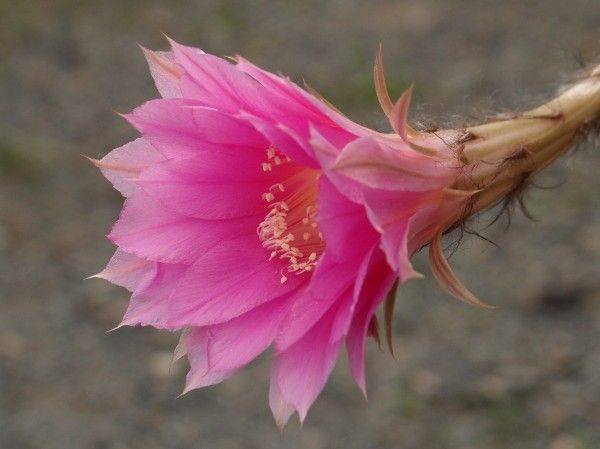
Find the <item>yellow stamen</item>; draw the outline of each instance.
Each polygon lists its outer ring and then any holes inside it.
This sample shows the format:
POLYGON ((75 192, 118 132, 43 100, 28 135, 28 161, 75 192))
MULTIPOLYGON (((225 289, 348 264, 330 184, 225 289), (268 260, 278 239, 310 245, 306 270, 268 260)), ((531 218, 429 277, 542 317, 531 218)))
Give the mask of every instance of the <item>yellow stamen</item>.
MULTIPOLYGON (((257 233, 262 242, 264 248, 270 251, 270 259, 278 258, 287 262, 284 271, 300 274, 312 271, 324 249, 324 242, 316 220, 317 212, 316 206, 317 184, 319 172, 315 170, 299 168, 296 174, 291 177, 272 185, 268 192, 262 193, 262 198, 269 203, 267 213, 264 219, 257 228, 257 233)), ((282 165, 290 162, 289 158, 279 154, 275 148, 269 147, 266 151, 268 162, 262 162, 264 172, 273 172, 273 167, 282 165)), ((287 282, 288 278, 282 271, 281 280, 282 285, 287 282)))

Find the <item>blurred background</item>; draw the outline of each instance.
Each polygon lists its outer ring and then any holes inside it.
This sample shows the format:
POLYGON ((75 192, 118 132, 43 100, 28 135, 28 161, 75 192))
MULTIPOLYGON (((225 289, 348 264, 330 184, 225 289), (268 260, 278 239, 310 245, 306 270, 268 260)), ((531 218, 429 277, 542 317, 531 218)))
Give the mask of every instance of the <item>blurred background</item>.
POLYGON ((537 180, 543 188, 530 190, 526 201, 537 221, 531 222, 517 212, 508 231, 504 220, 486 229, 492 215, 481 217, 473 226, 498 243, 499 249, 475 237, 467 237, 451 259, 458 274, 479 296, 499 307, 492 311, 473 309, 451 299, 437 288, 421 254, 415 264, 427 277, 401 287, 395 314, 395 359, 368 343, 369 402, 365 402, 350 377, 344 355, 301 430, 294 419, 281 436, 272 419, 267 402, 269 356, 222 384, 178 398, 187 367, 183 360, 171 367, 171 352, 178 337, 149 329, 125 329, 104 333, 119 322, 129 294, 103 281, 82 279, 101 270, 114 249, 104 237, 117 217, 122 199, 80 154, 99 157, 137 135, 114 111, 124 112, 157 95, 136 42, 157 50, 168 46, 161 33, 219 55, 242 54, 263 67, 305 80, 353 118, 378 129, 388 129, 376 101, 372 79, 372 61, 379 42, 384 44, 387 78, 394 95, 415 80, 416 88, 411 118, 424 126, 473 123, 493 113, 523 109, 551 96, 565 76, 600 55, 600 5, 597 0, 481 1, 470 0, 410 1, 357 0, 249 1, 0 0, 0 448, 5 449, 236 449, 370 449, 476 449, 483 448, 598 449, 600 445, 600 207, 598 174, 600 147, 585 143, 537 180))

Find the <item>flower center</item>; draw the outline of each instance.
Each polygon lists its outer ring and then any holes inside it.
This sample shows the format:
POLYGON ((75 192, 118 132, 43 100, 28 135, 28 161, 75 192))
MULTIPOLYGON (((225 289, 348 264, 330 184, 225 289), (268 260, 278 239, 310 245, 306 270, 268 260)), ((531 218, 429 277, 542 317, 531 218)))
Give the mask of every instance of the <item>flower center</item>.
MULTIPOLYGON (((316 220, 317 183, 320 172, 314 169, 298 168, 293 175, 271 186, 267 192, 263 193, 262 198, 268 205, 268 213, 258 227, 257 232, 264 248, 270 251, 270 259, 278 258, 288 263, 281 273, 281 284, 285 283, 287 279, 285 272, 299 274, 312 271, 324 249, 325 244, 316 220)), ((272 172, 281 166, 292 163, 288 157, 280 154, 276 149, 270 147, 267 151, 267 162, 262 163, 262 167, 265 172, 272 172)))

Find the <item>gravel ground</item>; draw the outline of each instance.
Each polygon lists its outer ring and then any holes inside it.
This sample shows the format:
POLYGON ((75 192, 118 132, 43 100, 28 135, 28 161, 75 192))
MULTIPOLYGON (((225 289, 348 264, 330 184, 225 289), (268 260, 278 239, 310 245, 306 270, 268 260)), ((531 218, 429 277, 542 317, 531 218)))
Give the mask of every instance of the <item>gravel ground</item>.
MULTIPOLYGON (((396 94, 414 80, 417 86, 413 114, 422 124, 473 121, 489 113, 527 107, 552 94, 564 75, 600 53, 600 7, 597 0, 493 1, 440 0, 412 1, 180 1, 0 0, 0 448, 5 449, 234 449, 364 449, 373 448, 438 449, 455 448, 596 449, 600 447, 600 205, 597 169, 600 162, 599 146, 586 145, 538 179, 540 185, 553 187, 529 192, 528 205, 538 221, 530 222, 517 213, 509 230, 501 223, 484 231, 500 248, 468 236, 452 259, 457 272, 474 291, 499 308, 489 312, 466 307, 439 292, 421 255, 415 262, 428 277, 402 287, 395 315, 396 359, 368 344, 369 402, 365 402, 352 383, 344 356, 301 430, 295 421, 280 435, 267 407, 268 356, 223 384, 178 398, 187 366, 182 361, 171 367, 169 358, 177 336, 141 328, 105 333, 121 319, 128 293, 98 280, 82 281, 103 267, 113 249, 104 237, 117 215, 122 200, 80 154, 98 157, 136 135, 112 110, 125 111, 156 95, 136 41, 154 49, 167 46, 160 32, 217 54, 240 53, 259 64, 305 80, 356 119, 376 127, 386 127, 372 89, 371 64, 378 43, 383 41, 389 85, 396 94)), ((477 223, 482 230, 490 217, 482 217, 477 223)))

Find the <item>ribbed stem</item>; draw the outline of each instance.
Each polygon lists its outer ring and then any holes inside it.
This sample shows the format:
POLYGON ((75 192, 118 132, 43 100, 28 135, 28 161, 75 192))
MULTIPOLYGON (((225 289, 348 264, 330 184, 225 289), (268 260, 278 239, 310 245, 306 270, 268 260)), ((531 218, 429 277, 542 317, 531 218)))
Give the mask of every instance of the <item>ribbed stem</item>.
POLYGON ((578 138, 585 134, 586 130, 600 122, 600 66, 597 66, 586 76, 554 99, 541 106, 507 120, 501 120, 465 129, 468 138, 460 152, 461 159, 465 165, 464 173, 452 188, 478 191, 471 213, 473 214, 495 203, 520 186, 523 181, 541 170, 570 149, 578 138))

